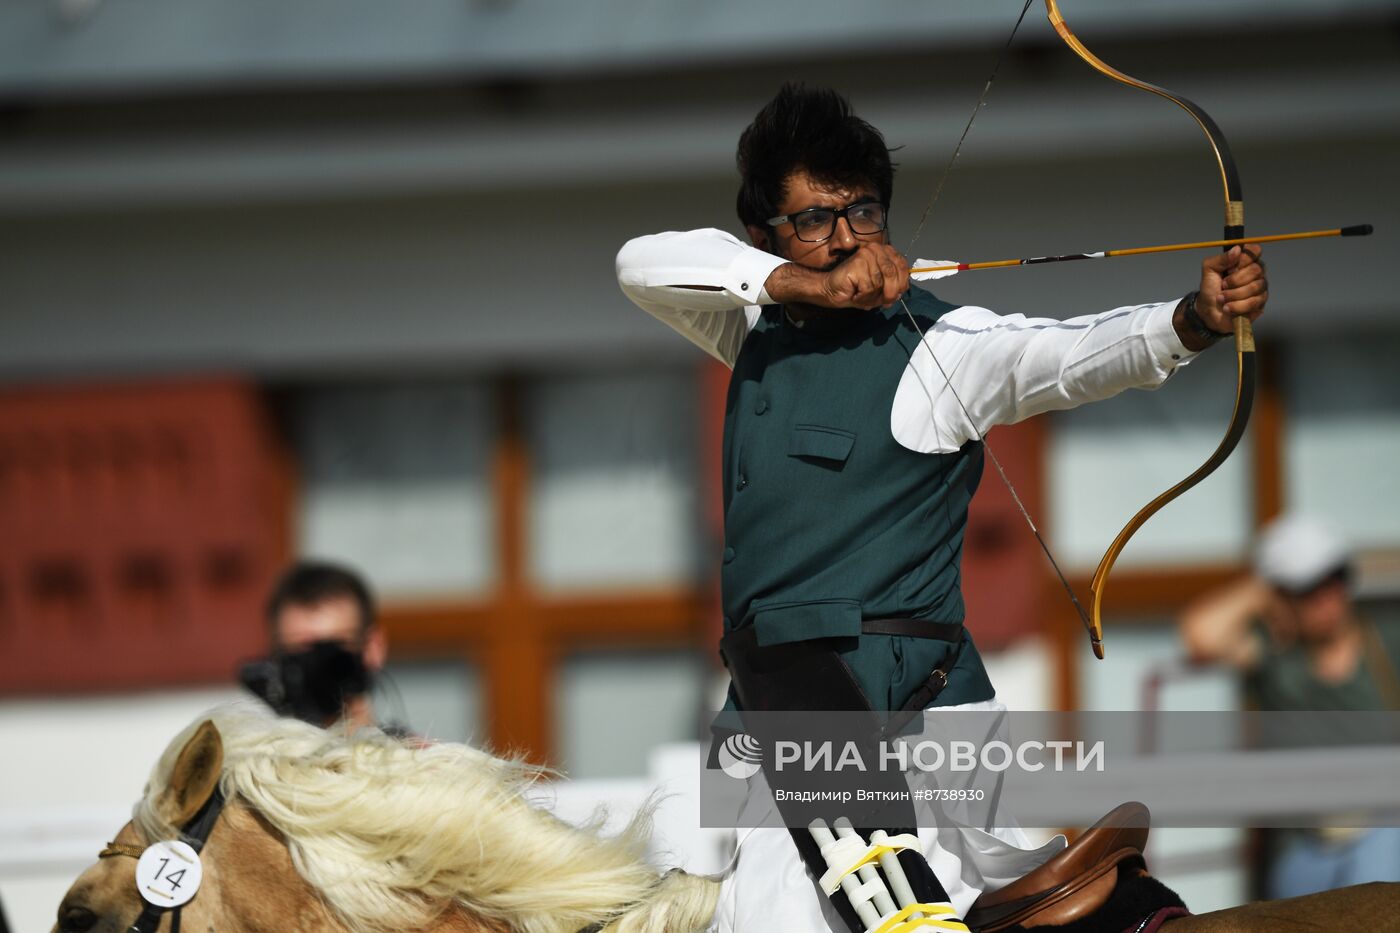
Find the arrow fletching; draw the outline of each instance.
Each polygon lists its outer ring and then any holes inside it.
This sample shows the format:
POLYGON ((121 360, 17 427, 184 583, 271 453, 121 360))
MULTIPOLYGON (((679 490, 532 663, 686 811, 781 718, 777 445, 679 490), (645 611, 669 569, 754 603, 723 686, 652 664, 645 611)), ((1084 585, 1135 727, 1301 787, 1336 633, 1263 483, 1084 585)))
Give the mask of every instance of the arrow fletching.
POLYGON ((954 275, 964 267, 955 261, 947 260, 931 260, 922 258, 916 260, 912 265, 910 278, 915 281, 925 281, 943 278, 954 275))

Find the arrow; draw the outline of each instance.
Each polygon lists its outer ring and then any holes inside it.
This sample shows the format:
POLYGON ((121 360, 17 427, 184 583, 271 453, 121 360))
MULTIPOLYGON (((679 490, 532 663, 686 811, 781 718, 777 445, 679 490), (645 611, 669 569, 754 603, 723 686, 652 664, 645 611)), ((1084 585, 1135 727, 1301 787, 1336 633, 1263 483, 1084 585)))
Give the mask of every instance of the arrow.
POLYGON ((928 280, 946 277, 958 272, 1079 260, 1104 258, 1188 250, 1328 237, 1369 236, 1374 231, 1371 224, 1363 224, 1341 228, 1293 233, 1153 246, 1041 257, 969 263, 956 263, 918 259, 910 271, 914 280, 928 280))

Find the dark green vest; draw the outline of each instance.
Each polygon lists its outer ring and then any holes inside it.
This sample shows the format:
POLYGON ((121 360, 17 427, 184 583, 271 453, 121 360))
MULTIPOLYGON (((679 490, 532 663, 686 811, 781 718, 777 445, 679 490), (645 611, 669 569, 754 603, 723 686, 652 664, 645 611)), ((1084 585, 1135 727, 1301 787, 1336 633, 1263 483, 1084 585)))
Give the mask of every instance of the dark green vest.
MULTIPOLYGON (((766 307, 736 360, 728 393, 723 446, 725 529, 722 582, 725 629, 754 624, 761 645, 841 635, 844 656, 875 708, 898 709, 951 648, 936 640, 860 635, 860 619, 900 617, 963 623, 964 606, 960 589, 960 560, 968 506, 982 473, 982 446, 974 441, 953 454, 922 454, 901 447, 891 434, 890 416, 895 392, 919 338, 900 304, 887 311, 835 313, 797 328, 777 306, 766 307)), ((995 695, 975 648, 968 642, 937 704, 948 705, 989 699, 995 695)), ((925 332, 952 306, 915 287, 906 298, 925 332)))

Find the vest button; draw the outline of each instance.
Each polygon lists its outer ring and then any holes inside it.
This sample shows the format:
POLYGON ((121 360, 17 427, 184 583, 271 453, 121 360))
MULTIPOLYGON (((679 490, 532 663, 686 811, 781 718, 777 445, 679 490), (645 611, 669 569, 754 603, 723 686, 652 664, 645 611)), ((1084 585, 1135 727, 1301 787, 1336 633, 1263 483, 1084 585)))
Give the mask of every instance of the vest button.
POLYGON ((756 415, 760 416, 766 413, 769 407, 766 399, 759 399, 754 410, 756 415))
POLYGON ((726 547, 723 552, 723 562, 726 564, 730 563, 735 559, 736 555, 734 548, 730 547, 726 547))
POLYGON ((745 475, 741 474, 738 478, 737 483, 737 489, 741 490, 745 489, 748 483, 747 479, 745 475))

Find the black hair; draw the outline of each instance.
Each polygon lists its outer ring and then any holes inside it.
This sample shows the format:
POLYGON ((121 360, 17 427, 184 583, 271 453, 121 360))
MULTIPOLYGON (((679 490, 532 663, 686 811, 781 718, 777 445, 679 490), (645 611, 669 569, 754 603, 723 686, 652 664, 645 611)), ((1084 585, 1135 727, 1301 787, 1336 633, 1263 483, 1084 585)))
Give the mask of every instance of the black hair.
POLYGON ((374 600, 369 588, 360 575, 346 567, 332 563, 315 561, 301 561, 290 567, 281 577, 273 589, 266 605, 266 621, 275 633, 277 618, 281 610, 288 605, 310 606, 336 597, 348 597, 354 601, 359 610, 361 635, 366 632, 375 624, 376 618, 374 600))
POLYGON ((881 132, 854 114, 848 100, 833 90, 786 82, 773 99, 762 108, 740 137, 736 157, 741 180, 737 201, 738 218, 747 226, 764 226, 765 220, 777 214, 789 175, 802 168, 817 182, 848 187, 869 185, 875 188, 881 201, 888 206, 892 193, 894 167, 881 132))

